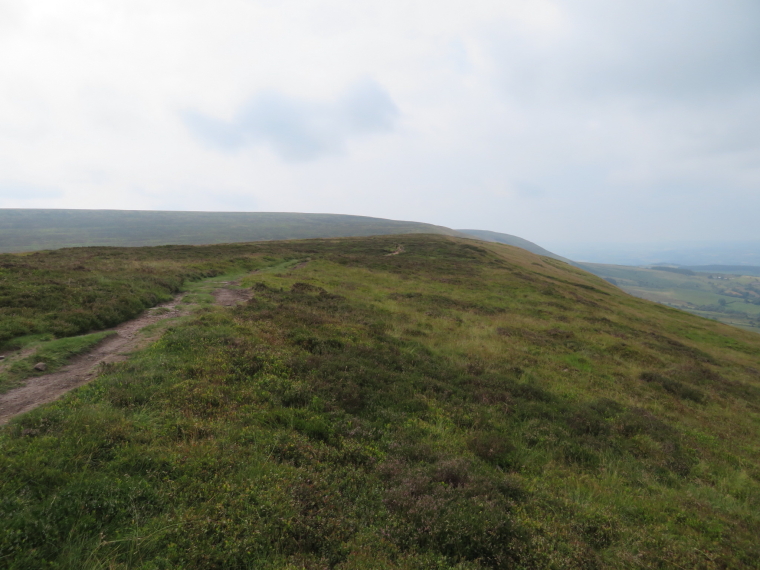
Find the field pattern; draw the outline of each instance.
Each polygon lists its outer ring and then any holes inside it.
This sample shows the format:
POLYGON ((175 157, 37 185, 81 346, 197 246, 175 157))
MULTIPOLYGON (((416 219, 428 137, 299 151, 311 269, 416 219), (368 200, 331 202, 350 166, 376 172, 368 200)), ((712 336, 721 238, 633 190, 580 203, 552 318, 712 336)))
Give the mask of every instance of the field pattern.
MULTIPOLYGON (((585 263, 580 266, 610 281, 632 295, 688 311, 698 315, 756 332, 760 332, 760 276, 711 272, 697 272, 683 268, 646 268, 585 263)), ((741 268, 737 266, 735 270, 739 272, 741 268)))

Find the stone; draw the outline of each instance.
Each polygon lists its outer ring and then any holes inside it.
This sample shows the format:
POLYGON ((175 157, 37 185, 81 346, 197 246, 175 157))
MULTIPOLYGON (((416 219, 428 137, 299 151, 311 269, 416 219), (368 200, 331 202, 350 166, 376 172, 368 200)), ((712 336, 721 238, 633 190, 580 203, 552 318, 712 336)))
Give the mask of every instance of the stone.
POLYGON ((35 363, 34 370, 41 371, 45 371, 47 367, 45 363, 44 362, 40 362, 36 364, 35 363))

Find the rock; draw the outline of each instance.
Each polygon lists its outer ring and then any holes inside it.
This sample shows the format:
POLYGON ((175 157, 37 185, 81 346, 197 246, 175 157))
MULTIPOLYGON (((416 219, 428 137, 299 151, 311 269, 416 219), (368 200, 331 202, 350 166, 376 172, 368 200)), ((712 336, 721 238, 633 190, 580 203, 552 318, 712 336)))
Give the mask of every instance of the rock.
POLYGON ((44 362, 40 362, 36 364, 35 363, 34 370, 41 371, 45 371, 47 367, 45 363, 44 362))
POLYGON ((5 358, 5 356, 4 355, 0 355, 0 361, 4 360, 5 358))

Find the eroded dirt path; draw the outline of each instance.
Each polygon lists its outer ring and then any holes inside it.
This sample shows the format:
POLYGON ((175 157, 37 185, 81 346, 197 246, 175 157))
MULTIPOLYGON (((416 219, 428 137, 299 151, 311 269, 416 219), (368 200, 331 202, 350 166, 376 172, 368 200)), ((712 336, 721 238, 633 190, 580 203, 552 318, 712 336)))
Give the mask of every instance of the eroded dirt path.
MULTIPOLYGON (((106 338, 89 352, 76 356, 65 366, 56 372, 28 379, 25 384, 0 395, 0 425, 4 424, 14 417, 57 399, 69 391, 91 381, 98 375, 101 364, 126 360, 129 353, 144 347, 161 335, 160 331, 152 336, 137 335, 141 330, 150 325, 168 318, 181 316, 190 312, 190 305, 182 303, 185 292, 168 302, 149 309, 139 317, 121 324, 113 329, 116 334, 106 338)), ((233 281, 212 281, 198 289, 209 291, 214 298, 215 304, 228 307, 244 303, 252 298, 253 290, 240 287, 241 279, 233 281)), ((309 260, 305 260, 289 269, 298 269, 306 265, 309 260)))
POLYGON ((123 323, 113 329, 116 334, 106 338, 91 351, 74 357, 66 366, 53 373, 28 379, 25 384, 0 396, 0 425, 17 415, 33 409, 38 406, 55 400, 67 392, 92 380, 97 374, 98 367, 103 363, 116 362, 127 359, 125 353, 135 350, 154 339, 136 336, 138 332, 145 327, 170 317, 180 316, 182 309, 178 306, 184 295, 178 295, 173 300, 148 310, 138 318, 123 323))
MULTIPOLYGON (((127 359, 127 354, 143 347, 155 340, 160 333, 152 337, 137 334, 145 327, 168 318, 181 316, 189 312, 190 307, 181 303, 185 293, 176 296, 173 300, 148 310, 138 318, 123 323, 113 329, 116 334, 106 338, 91 351, 74 357, 66 366, 53 373, 28 379, 23 386, 11 390, 0 396, 0 425, 7 423, 11 418, 57 399, 67 392, 92 380, 97 376, 101 364, 123 361, 127 359)), ((223 286, 211 292, 217 304, 224 306, 232 306, 246 301, 252 297, 252 291, 247 289, 235 289, 223 286)), ((237 285, 238 282, 226 283, 222 282, 218 285, 237 285)))

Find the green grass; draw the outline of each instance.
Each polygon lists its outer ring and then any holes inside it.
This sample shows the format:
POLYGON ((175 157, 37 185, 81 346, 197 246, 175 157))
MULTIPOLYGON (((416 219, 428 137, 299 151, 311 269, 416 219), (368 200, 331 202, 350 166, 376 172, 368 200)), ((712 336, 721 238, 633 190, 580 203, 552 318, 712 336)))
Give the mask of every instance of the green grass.
POLYGON ((21 339, 19 345, 34 351, 29 355, 4 362, 3 368, 0 372, 0 395, 17 386, 24 380, 31 377, 54 372, 63 366, 73 357, 90 349, 115 332, 105 331, 80 336, 41 341, 34 337, 21 339), (46 367, 45 371, 38 371, 33 368, 38 363, 44 363, 46 367))
POLYGON ((254 269, 309 257, 308 265, 249 274, 241 283, 255 292, 252 301, 236 308, 203 307, 183 323, 170 326, 158 342, 59 401, 18 418, 0 434, 0 559, 8 568, 460 568, 755 568, 760 557, 760 336, 625 295, 600 279, 565 264, 506 246, 429 235, 261 244, 237 251, 254 269), (387 256, 403 244, 403 254, 387 256))
POLYGON ((23 255, 0 254, 0 350, 7 350, 17 338, 32 335, 49 334, 56 337, 73 336, 114 326, 139 314, 145 309, 172 298, 186 283, 224 274, 256 270, 291 261, 280 257, 269 260, 258 254, 263 246, 256 245, 203 246, 173 246, 142 248, 122 248, 100 247, 63 249, 23 255))

